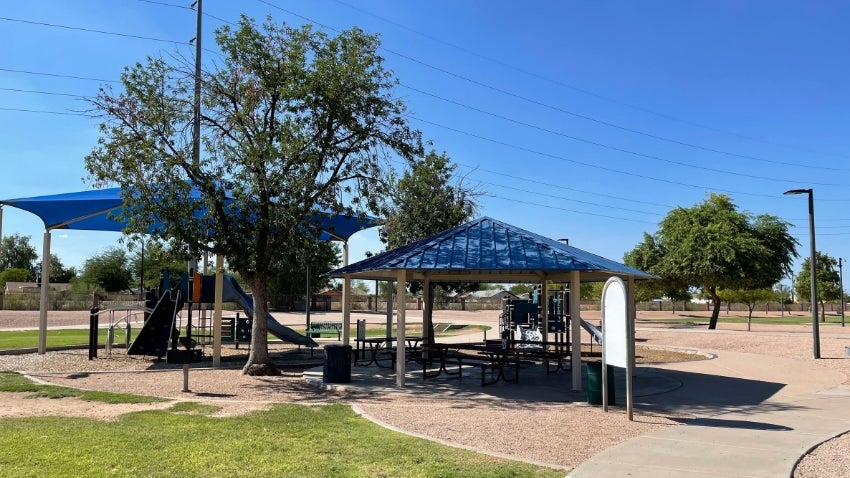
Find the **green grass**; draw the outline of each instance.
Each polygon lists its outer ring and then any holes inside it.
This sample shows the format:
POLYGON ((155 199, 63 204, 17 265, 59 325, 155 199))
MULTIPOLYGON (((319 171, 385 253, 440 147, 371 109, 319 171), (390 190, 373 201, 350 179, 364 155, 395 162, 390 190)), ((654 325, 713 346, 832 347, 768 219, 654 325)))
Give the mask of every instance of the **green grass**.
POLYGON ((143 396, 131 394, 93 391, 85 391, 74 388, 50 385, 40 385, 32 382, 16 372, 6 372, 0 371, 0 392, 15 392, 30 393, 29 398, 45 398, 58 399, 68 397, 75 397, 83 400, 114 404, 125 403, 152 403, 168 401, 157 397, 143 396))
MULTIPOLYGON (((227 418, 207 417, 217 408, 189 402, 161 411, 149 411, 124 414, 116 423, 74 418, 48 417, 0 419, 0 468, 4 477, 56 476, 71 477, 240 477, 273 476, 327 477, 562 477, 565 472, 449 447, 387 430, 358 416, 346 405, 309 406, 277 403, 271 410, 227 418)), ((21 381, 4 377, 4 381, 21 381)))
MULTIPOLYGON (((758 311, 754 311, 752 322, 754 324, 791 325, 810 325, 812 320, 810 315, 799 315, 802 313, 797 312, 792 316, 787 315, 783 317, 771 316, 766 317, 758 315, 758 311)), ((685 324, 707 324, 710 317, 691 315, 687 312, 681 312, 676 315, 672 315, 664 317, 642 318, 638 318, 638 323, 643 322, 670 323, 685 324)), ((736 316, 724 316, 725 312, 721 312, 717 323, 747 323, 746 312, 735 311, 736 316)), ((840 324, 841 320, 840 316, 836 316, 826 315, 826 324, 840 324)))
POLYGON ((193 402, 179 402, 168 408, 170 412, 205 415, 211 415, 221 410, 221 407, 193 402))
MULTIPOLYGON (((89 329, 51 329, 47 331, 47 344, 52 347, 59 346, 88 345, 89 341, 89 329)), ((31 348, 36 348, 38 345, 38 330, 28 330, 26 331, 6 331, 0 332, 0 350, 7 350, 31 348)), ((100 329, 98 343, 102 345, 106 342, 106 337, 107 331, 104 329, 100 329)), ((123 328, 118 334, 118 338, 123 342, 123 328)))

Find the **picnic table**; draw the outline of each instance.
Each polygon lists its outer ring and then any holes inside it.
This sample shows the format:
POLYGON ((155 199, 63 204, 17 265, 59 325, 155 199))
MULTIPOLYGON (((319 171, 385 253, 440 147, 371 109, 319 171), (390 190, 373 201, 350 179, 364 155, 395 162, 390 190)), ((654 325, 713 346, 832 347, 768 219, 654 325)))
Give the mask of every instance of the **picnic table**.
POLYGON ((421 347, 423 374, 423 380, 434 378, 444 374, 462 377, 464 364, 481 367, 481 386, 494 384, 500 381, 512 383, 519 382, 519 366, 524 363, 536 363, 539 359, 546 366, 547 374, 566 369, 569 347, 565 344, 503 339, 474 343, 444 343, 426 344, 421 347))
MULTIPOLYGON (((376 366, 386 368, 394 368, 396 359, 395 350, 392 346, 393 343, 398 341, 397 337, 370 337, 357 340, 364 343, 364 348, 368 345, 369 351, 369 361, 365 363, 358 363, 355 359, 355 365, 362 366, 367 366, 374 363, 376 366), (389 366, 383 365, 379 362, 381 353, 389 356, 391 362, 389 366)), ((406 344, 406 354, 412 357, 413 353, 418 350, 422 337, 418 336, 409 336, 405 338, 406 344)))

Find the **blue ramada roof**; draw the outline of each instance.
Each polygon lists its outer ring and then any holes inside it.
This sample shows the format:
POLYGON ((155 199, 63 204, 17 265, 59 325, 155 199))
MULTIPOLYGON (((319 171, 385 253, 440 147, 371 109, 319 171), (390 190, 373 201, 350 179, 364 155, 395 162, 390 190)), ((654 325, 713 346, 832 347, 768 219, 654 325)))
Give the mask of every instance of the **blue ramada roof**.
POLYGON ((620 263, 488 217, 483 217, 462 225, 390 251, 385 252, 331 272, 327 275, 338 277, 350 274, 358 278, 370 279, 389 278, 403 268, 414 275, 408 280, 417 280, 428 274, 434 280, 486 280, 484 276, 499 281, 508 276, 518 279, 538 279, 543 275, 554 280, 575 270, 580 271, 586 280, 590 273, 600 278, 612 275, 632 276, 638 279, 649 279, 655 276, 620 263))

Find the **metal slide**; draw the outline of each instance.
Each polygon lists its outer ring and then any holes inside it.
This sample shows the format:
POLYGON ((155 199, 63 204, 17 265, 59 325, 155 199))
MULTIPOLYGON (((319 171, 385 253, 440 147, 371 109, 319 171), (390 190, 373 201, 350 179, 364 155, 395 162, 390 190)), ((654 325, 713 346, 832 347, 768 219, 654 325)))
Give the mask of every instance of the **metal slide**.
POLYGON ((583 319, 581 319, 580 322, 581 327, 588 331, 597 343, 601 345, 603 341, 603 336, 602 329, 591 324, 583 319))
MULTIPOLYGON (((243 291, 235 279, 231 276, 225 274, 223 285, 223 302, 237 302, 250 317, 254 317, 253 299, 243 291)), ((268 331, 280 339, 292 343, 312 347, 318 347, 318 344, 311 338, 298 333, 294 330, 279 323, 271 314, 267 314, 268 331)))

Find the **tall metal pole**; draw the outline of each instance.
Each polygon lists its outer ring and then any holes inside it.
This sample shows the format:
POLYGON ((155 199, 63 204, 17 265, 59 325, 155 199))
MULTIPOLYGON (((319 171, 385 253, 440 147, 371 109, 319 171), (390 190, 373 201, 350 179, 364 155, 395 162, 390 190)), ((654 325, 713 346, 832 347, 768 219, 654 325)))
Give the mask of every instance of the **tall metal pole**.
POLYGON ((820 349, 818 311, 817 276, 816 275, 816 254, 814 213, 813 190, 808 188, 809 221, 810 237, 810 262, 811 284, 812 315, 813 331, 813 355, 815 359, 821 359, 820 349))
POLYGON ((809 218, 810 242, 810 248, 811 300, 813 339, 813 355, 815 359, 821 359, 820 348, 818 314, 818 303, 816 265, 816 251, 815 236, 814 213, 813 189, 795 189, 786 191, 784 194, 789 195, 804 194, 808 194, 809 218))
POLYGON ((841 326, 844 327, 844 270, 841 268, 843 259, 839 257, 838 260, 838 287, 840 291, 841 297, 841 326))

